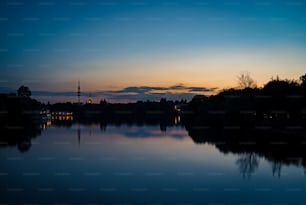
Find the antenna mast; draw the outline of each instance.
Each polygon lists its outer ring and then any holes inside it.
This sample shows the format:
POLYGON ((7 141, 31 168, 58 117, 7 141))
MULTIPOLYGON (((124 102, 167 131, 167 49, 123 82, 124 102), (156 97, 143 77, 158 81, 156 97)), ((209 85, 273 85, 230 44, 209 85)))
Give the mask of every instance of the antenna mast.
POLYGON ((78 99, 78 103, 80 106, 80 98, 81 94, 80 87, 80 80, 78 80, 78 88, 76 89, 78 89, 77 93, 78 99))

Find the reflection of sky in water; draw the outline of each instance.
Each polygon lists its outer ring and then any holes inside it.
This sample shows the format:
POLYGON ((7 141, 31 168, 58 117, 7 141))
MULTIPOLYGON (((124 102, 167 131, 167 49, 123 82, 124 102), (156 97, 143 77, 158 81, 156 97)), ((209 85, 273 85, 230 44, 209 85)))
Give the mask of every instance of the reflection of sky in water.
POLYGON ((280 178, 272 175, 272 164, 261 158, 256 158, 259 166, 247 177, 240 172, 238 159, 243 160, 244 155, 224 154, 218 151, 213 145, 201 144, 195 144, 182 127, 168 127, 166 132, 160 131, 159 126, 145 126, 141 127, 131 126, 108 126, 105 132, 95 125, 88 127, 81 126, 81 135, 79 144, 77 132, 78 125, 75 125, 71 128, 60 127, 62 128, 51 127, 33 140, 33 144, 29 152, 21 154, 14 148, 0 149, 1 163, 0 173, 2 198, 0 202, 41 203, 78 203, 82 204, 91 203, 111 204, 122 203, 144 204, 151 203, 173 204, 188 203, 200 204, 207 203, 223 203, 230 204, 253 203, 268 204, 275 203, 300 204, 305 203, 306 180, 301 167, 283 166, 280 178))

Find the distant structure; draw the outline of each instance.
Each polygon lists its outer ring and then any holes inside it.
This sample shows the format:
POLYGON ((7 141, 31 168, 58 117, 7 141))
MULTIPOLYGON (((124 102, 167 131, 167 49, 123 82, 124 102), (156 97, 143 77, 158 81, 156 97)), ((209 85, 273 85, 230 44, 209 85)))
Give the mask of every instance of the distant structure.
POLYGON ((80 80, 79 79, 78 84, 77 91, 78 89, 77 93, 78 99, 78 103, 80 106, 80 99, 81 93, 80 84, 80 80))
POLYGON ((81 133, 80 125, 79 123, 77 129, 78 143, 78 147, 80 147, 81 133))
POLYGON ((87 104, 92 104, 93 102, 91 95, 90 93, 89 96, 87 100, 87 104))

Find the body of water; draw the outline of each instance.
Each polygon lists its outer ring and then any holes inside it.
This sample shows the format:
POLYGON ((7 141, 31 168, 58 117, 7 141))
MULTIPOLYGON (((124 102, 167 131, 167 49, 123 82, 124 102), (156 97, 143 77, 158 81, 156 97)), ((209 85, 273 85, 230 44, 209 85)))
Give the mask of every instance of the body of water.
POLYGON ((183 125, 172 126, 162 130, 159 125, 110 125, 106 127, 98 124, 86 125, 74 124, 70 126, 50 126, 42 130, 33 138, 24 142, 8 143, 3 142, 0 151, 1 166, 0 171, 0 204, 166 204, 306 204, 306 178, 301 156, 292 159, 284 157, 279 160, 261 152, 240 150, 222 149, 222 144, 207 142, 197 143, 191 138, 183 125))

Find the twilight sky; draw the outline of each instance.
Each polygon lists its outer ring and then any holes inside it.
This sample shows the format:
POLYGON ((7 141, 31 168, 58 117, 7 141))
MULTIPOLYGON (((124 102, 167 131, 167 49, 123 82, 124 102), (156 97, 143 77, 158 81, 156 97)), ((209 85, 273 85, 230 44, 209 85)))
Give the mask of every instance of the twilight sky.
POLYGON ((247 70, 257 82, 260 87, 273 76, 278 75, 282 78, 296 79, 306 73, 306 0, 269 0, 265 1, 251 0, 172 0, 102 0, 80 1, 50 0, 46 1, 32 0, 2 0, 0 6, 0 92, 15 90, 21 85, 28 85, 38 99, 55 101, 76 100, 75 93, 79 78, 85 99, 89 94, 98 99, 105 98, 110 101, 145 99, 156 100, 163 96, 173 99, 184 97, 189 98, 195 94, 209 94, 223 88, 235 87, 237 75, 247 70))

